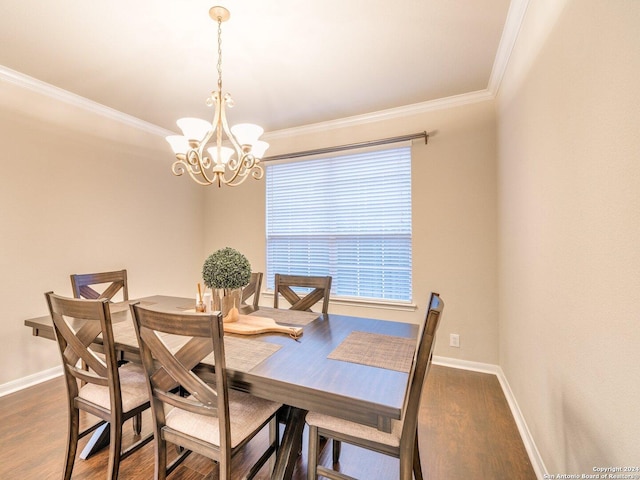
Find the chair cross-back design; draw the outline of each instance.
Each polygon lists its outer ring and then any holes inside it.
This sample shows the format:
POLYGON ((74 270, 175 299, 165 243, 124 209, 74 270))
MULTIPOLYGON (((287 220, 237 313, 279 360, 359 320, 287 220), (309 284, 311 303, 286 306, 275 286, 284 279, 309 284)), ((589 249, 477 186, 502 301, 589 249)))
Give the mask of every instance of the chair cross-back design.
POLYGON ((274 308, 278 308, 279 298, 281 294, 290 305, 291 310, 311 311, 311 307, 321 300, 323 301, 322 308, 322 313, 326 314, 328 310, 332 280, 332 276, 306 276, 275 274, 274 303, 274 308), (296 287, 307 288, 313 289, 307 294, 301 297, 292 289, 296 287))
POLYGON ((74 298, 97 299, 105 298, 111 301, 115 295, 122 290, 123 300, 126 302, 129 298, 128 294, 127 271, 125 269, 117 271, 82 274, 74 274, 70 275, 74 298), (102 284, 110 284, 101 293, 91 287, 102 284))
POLYGON ((262 282, 263 274, 262 272, 252 272, 249 284, 243 288, 242 293, 241 304, 247 304, 247 301, 253 296, 251 305, 254 309, 258 309, 259 304, 260 292, 262 282))
POLYGON ((117 480, 120 461, 151 440, 151 435, 139 440, 122 451, 122 426, 125 421, 140 415, 143 410, 150 407, 142 367, 131 363, 118 368, 108 300, 84 300, 61 297, 51 292, 45 294, 61 356, 67 391, 69 418, 68 439, 63 479, 67 480, 71 477, 79 439, 90 433, 106 422, 110 422, 110 447, 107 479, 117 480), (79 428, 79 409, 101 418, 101 422, 81 432, 79 428), (102 342, 103 357, 96 354, 94 348, 97 341, 102 342), (77 367, 80 359, 89 369, 77 367), (80 389, 79 380, 84 384, 80 389), (101 334, 101 340, 96 339, 101 334))
POLYGON ((164 479, 193 451, 214 460, 219 466, 219 479, 230 480, 231 470, 231 458, 266 425, 270 425, 270 442, 264 453, 253 467, 246 478, 252 478, 277 449, 278 441, 275 414, 282 405, 228 389, 224 347, 222 318, 221 314, 172 313, 146 308, 134 303, 131 308, 150 395, 155 437, 155 479, 164 479), (198 375, 197 366, 213 352, 214 373, 209 372, 208 383, 198 375), (167 466, 166 441, 185 449, 171 464, 167 466), (173 351, 169 345, 179 343, 183 345, 173 351))
POLYGON ((306 418, 309 428, 308 480, 316 480, 319 475, 336 480, 355 480, 351 477, 318 464, 320 436, 353 444, 364 448, 395 457, 400 459, 400 480, 412 480, 414 474, 416 480, 423 480, 419 455, 417 431, 419 407, 424 383, 431 364, 435 337, 444 305, 438 293, 431 293, 425 323, 419 337, 411 369, 409 373, 409 382, 401 421, 392 421, 392 433, 381 432, 374 428, 313 412, 308 413, 306 418))
MULTIPOLYGON (((118 271, 83 274, 74 274, 70 275, 73 294, 74 298, 81 298, 95 300, 104 298, 110 301, 121 291, 124 302, 128 300, 127 271, 123 269, 118 271), (101 294, 96 289, 91 286, 106 285, 101 294)), ((137 435, 141 430, 141 415, 134 420, 134 430, 137 435)), ((82 365, 85 370, 88 368, 83 359, 82 365)))

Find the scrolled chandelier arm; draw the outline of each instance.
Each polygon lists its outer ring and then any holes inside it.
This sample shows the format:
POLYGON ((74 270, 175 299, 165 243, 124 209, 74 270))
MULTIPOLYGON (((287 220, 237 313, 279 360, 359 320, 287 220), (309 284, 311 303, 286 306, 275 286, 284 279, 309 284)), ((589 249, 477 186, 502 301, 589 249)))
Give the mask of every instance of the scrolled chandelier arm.
POLYGON ((205 103, 215 108, 212 122, 195 118, 184 118, 177 121, 177 125, 181 128, 183 135, 174 135, 166 137, 174 152, 177 160, 172 165, 173 175, 180 176, 187 172, 196 183, 203 185, 212 184, 234 186, 240 185, 250 176, 258 180, 265 174, 260 162, 269 144, 258 139, 264 132, 261 127, 251 124, 240 124, 230 128, 227 121, 226 108, 233 108, 233 101, 229 93, 222 95, 222 75, 221 24, 230 18, 229 11, 223 7, 215 6, 210 9, 209 14, 218 24, 218 61, 217 65, 218 77, 217 90, 213 91, 205 103), (215 142, 207 148, 213 138, 215 133, 215 142))

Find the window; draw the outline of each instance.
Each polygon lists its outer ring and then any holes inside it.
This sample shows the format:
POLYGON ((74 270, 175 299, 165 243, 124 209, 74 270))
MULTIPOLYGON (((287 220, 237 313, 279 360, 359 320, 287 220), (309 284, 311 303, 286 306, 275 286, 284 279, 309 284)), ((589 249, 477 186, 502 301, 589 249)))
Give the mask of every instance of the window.
POLYGON ((318 159, 270 165, 266 166, 267 289, 274 289, 274 273, 302 275, 329 275, 333 276, 332 297, 354 297, 365 299, 410 302, 412 295, 411 202, 411 148, 407 146, 397 148, 318 159))

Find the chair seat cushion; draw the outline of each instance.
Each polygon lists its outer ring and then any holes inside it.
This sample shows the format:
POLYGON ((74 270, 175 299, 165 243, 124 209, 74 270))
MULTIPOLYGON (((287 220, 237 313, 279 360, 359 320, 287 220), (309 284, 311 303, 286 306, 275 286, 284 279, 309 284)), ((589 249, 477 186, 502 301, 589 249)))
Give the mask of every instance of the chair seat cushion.
POLYGON ((396 420, 392 420, 392 431, 389 433, 383 432, 375 428, 356 423, 330 416, 313 412, 309 412, 306 417, 307 424, 318 427, 320 429, 326 431, 331 438, 330 432, 340 433, 349 436, 368 440, 393 447, 399 447, 402 428, 402 423, 396 420))
MULTIPOLYGON (((234 448, 254 432, 272 416, 282 405, 244 393, 229 389, 229 408, 231 439, 231 447, 234 448)), ((210 417, 193 413, 177 408, 173 408, 166 415, 166 426, 180 432, 197 438, 215 445, 219 446, 220 442, 219 429, 219 421, 217 417, 210 417)))
MULTIPOLYGON (((127 412, 149 401, 148 392, 146 382, 146 375, 141 365, 133 363, 128 363, 118 368, 121 389, 123 412, 127 412)), ((108 410, 111 409, 110 399, 108 387, 88 383, 79 390, 78 398, 79 397, 96 404, 108 410)))

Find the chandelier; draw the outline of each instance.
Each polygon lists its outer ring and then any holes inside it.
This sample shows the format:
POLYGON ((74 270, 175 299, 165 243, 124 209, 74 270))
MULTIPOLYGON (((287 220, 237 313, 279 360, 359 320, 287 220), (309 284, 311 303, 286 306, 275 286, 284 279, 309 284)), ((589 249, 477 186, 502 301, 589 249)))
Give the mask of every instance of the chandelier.
POLYGON ((229 93, 222 94, 222 56, 221 43, 222 23, 230 19, 230 13, 225 7, 215 6, 209 10, 209 15, 218 25, 218 55, 217 68, 218 78, 217 87, 206 100, 206 104, 215 108, 212 122, 197 118, 182 118, 177 121, 177 125, 182 131, 183 135, 172 135, 166 137, 174 152, 177 160, 172 165, 173 175, 180 176, 188 172, 192 179, 203 186, 212 184, 234 186, 240 185, 250 176, 256 179, 262 179, 264 172, 260 162, 269 144, 258 139, 265 132, 260 126, 246 123, 236 125, 230 128, 228 124, 225 108, 232 108, 234 103, 229 93), (215 144, 213 139, 215 134, 215 144), (227 139, 225 143, 223 137, 227 139))

